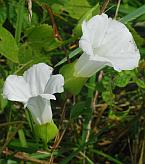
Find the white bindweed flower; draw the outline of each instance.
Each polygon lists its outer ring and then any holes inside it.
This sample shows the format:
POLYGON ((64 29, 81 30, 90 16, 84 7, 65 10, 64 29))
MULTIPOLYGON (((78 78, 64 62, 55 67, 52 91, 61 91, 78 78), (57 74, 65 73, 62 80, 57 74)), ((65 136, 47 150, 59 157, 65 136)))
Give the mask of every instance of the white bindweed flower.
POLYGON ((31 68, 24 72, 23 76, 11 75, 8 76, 4 84, 3 92, 3 96, 9 100, 14 101, 22 102, 26 108, 27 107, 29 109, 36 124, 44 124, 52 121, 52 114, 50 102, 51 99, 55 100, 56 99, 54 95, 52 94, 56 93, 60 93, 63 92, 64 79, 62 75, 61 74, 53 75, 52 74, 53 68, 43 63, 38 63, 40 64, 33 65, 31 68))
POLYGON ((127 70, 131 70, 138 66, 138 63, 140 58, 140 54, 138 49, 137 48, 131 33, 129 31, 125 25, 120 22, 108 17, 106 14, 101 14, 103 15, 99 15, 92 17, 88 22, 84 21, 82 25, 82 29, 83 35, 80 40, 79 43, 80 49, 81 47, 84 52, 78 60, 75 65, 75 73, 74 75, 78 77, 90 77, 103 67, 105 66, 109 66, 113 67, 116 71, 127 70))

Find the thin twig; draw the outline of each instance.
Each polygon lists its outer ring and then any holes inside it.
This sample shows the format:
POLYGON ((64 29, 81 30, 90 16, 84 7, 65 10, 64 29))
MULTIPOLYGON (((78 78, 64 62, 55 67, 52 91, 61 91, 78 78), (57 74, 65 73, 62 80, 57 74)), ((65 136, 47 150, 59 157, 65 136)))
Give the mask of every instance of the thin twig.
POLYGON ((49 164, 47 161, 41 160, 34 158, 30 157, 27 153, 22 152, 18 152, 16 153, 12 151, 8 150, 3 150, 3 154, 7 156, 12 156, 16 158, 24 161, 28 161, 40 164, 49 164))
POLYGON ((2 151, 3 151, 12 139, 16 134, 21 127, 22 129, 22 124, 19 124, 16 129, 15 132, 13 132, 9 137, 8 135, 6 141, 1 150, 2 151))
MULTIPOLYGON (((92 98, 92 102, 91 107, 93 111, 94 112, 96 108, 96 103, 99 93, 97 90, 95 93, 95 96, 92 98)), ((88 142, 90 134, 91 127, 92 121, 92 117, 89 121, 87 128, 88 129, 87 132, 86 138, 86 142, 88 142)), ((103 71, 100 71, 98 78, 98 82, 102 80, 103 76, 103 71)))
POLYGON ((144 163, 144 159, 145 147, 145 141, 143 140, 141 151, 139 160, 139 164, 143 164, 144 163))
MULTIPOLYGON (((99 95, 98 90, 96 90, 94 98, 92 103, 92 107, 95 111, 96 106, 96 102, 99 95)), ((103 71, 100 71, 98 78, 98 82, 100 82, 102 80, 103 76, 103 71)))
POLYGON ((30 23, 32 19, 32 0, 27 0, 28 6, 29 18, 30 23))
POLYGON ((54 164, 54 161, 53 163, 54 159, 53 155, 55 151, 58 147, 66 131, 66 127, 61 134, 62 135, 59 134, 57 135, 53 146, 52 145, 52 150, 53 150, 51 154, 50 161, 49 159, 49 164, 54 164))
POLYGON ((68 99, 69 98, 66 98, 63 105, 61 115, 60 121, 60 125, 62 125, 63 121, 65 118, 66 107, 68 99))
POLYGON ((131 147, 130 138, 128 136, 128 143, 130 155, 132 163, 133 163, 134 159, 132 149, 131 151, 131 147))
MULTIPOLYGON (((96 120, 95 125, 97 127, 100 121, 101 117, 106 109, 107 109, 108 105, 109 104, 101 104, 99 105, 101 108, 101 110, 98 115, 96 120)), ((97 108, 97 105, 96 106, 97 108)))
MULTIPOLYGON (((91 107, 93 114, 96 108, 96 104, 99 93, 100 92, 96 91, 94 97, 92 98, 91 107)), ((91 117, 88 123, 87 128, 86 137, 85 142, 88 142, 90 135, 92 121, 92 117, 91 117)), ((103 71, 100 71, 98 78, 98 82, 102 80, 103 75, 103 71)), ((85 161, 85 159, 84 157, 83 164, 87 163, 85 161)), ((86 150, 84 150, 84 156, 86 154, 86 150)))
MULTIPOLYGON (((67 128, 66 128, 60 133, 62 134, 58 133, 57 136, 56 135, 55 139, 54 143, 52 147, 52 151, 51 156, 49 162, 51 164, 53 164, 54 157, 53 156, 54 152, 58 147, 65 133, 67 128)), ((62 112, 60 120, 59 130, 60 132, 63 122, 63 121, 65 118, 66 104, 67 106, 68 101, 68 97, 67 97, 64 102, 62 109, 62 112)))
POLYGON ((60 34, 59 33, 57 26, 55 22, 55 21, 52 9, 47 5, 44 5, 48 12, 49 13, 52 24, 55 38, 56 38, 61 41, 63 40, 60 34))
POLYGON ((117 6, 114 18, 115 20, 117 17, 118 13, 121 1, 122 0, 118 0, 117 6))
MULTIPOLYGON (((52 23, 54 35, 54 37, 61 41, 63 41, 63 39, 60 34, 56 24, 55 21, 53 12, 51 8, 46 4, 42 6, 43 8, 47 9, 48 13, 50 16, 51 21, 52 23)), ((70 63, 70 61, 69 57, 67 53, 67 49, 63 46, 63 49, 67 59, 67 62, 70 63)))
POLYGON ((105 10, 107 7, 110 1, 111 0, 105 0, 105 2, 104 2, 102 7, 100 11, 100 15, 105 12, 105 10))
MULTIPOLYGON (((94 112, 96 108, 96 103, 99 93, 96 89, 95 95, 92 99, 92 102, 91 107, 93 111, 94 112)), ((90 134, 91 127, 92 119, 90 119, 87 127, 88 131, 87 129, 86 142, 87 142, 89 138, 90 134)), ((103 75, 103 71, 100 71, 98 78, 98 82, 102 80, 103 75)))
POLYGON ((16 124, 23 124, 27 122, 24 121, 16 121, 12 122, 0 123, 0 127, 8 126, 16 124))

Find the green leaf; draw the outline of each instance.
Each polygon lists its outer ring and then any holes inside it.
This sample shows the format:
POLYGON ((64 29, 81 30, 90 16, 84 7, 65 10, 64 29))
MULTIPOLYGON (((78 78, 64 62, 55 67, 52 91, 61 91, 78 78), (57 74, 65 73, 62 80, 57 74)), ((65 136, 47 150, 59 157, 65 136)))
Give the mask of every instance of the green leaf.
POLYGON ((19 60, 21 64, 24 64, 28 62, 33 59, 34 56, 32 54, 32 48, 28 45, 27 41, 26 43, 22 44, 19 49, 19 55, 18 53, 19 60))
POLYGON ((18 48, 16 42, 14 38, 11 34, 11 33, 1 26, 0 27, 0 53, 10 60, 16 63, 18 63, 18 48))
POLYGON ((110 105, 114 104, 113 103, 113 99, 115 98, 115 96, 112 92, 108 91, 104 91, 103 93, 102 91, 102 97, 105 102, 110 105))
POLYGON ((125 14, 126 15, 130 13, 135 11, 137 9, 134 7, 129 5, 125 5, 121 4, 120 3, 119 12, 125 14))
POLYGON ((3 112, 3 111, 6 106, 8 102, 6 99, 5 100, 1 94, 0 95, 0 113, 3 112))
POLYGON ((7 15, 7 12, 5 4, 3 1, 0 1, 0 24, 3 24, 6 19, 7 15))
POLYGON ((8 148, 17 150, 18 151, 23 151, 29 153, 35 152, 39 149, 38 148, 42 146, 42 144, 41 143, 37 143, 34 139, 34 141, 29 140, 31 141, 27 141, 28 148, 26 147, 21 146, 21 144, 20 140, 16 139, 15 139, 11 140, 12 141, 8 144, 8 148))
POLYGON ((33 26, 31 25, 37 25, 39 22, 39 18, 38 14, 34 11, 33 10, 33 15, 31 21, 31 23, 28 19, 28 11, 25 7, 24 14, 24 15, 22 27, 22 31, 24 31, 31 27, 33 26))
MULTIPOLYGON (((37 11, 36 13, 34 8, 33 15, 30 23, 30 20, 29 22, 28 15, 28 8, 26 7, 23 9, 22 7, 22 11, 20 8, 23 6, 20 6, 20 2, 21 4, 20 0, 19 1, 17 0, 6 0, 7 13, 7 17, 12 26, 16 29, 17 20, 19 19, 19 21, 23 21, 22 24, 22 31, 23 31, 29 27, 31 27, 33 25, 38 24, 38 19, 39 19, 38 17, 39 15, 37 11), (23 20, 18 18, 17 16, 22 14, 23 18, 23 20)), ((25 2, 25 0, 22 1, 25 2)), ((42 19, 42 16, 41 17, 42 19)))
POLYGON ((0 162, 2 164, 6 164, 5 163, 9 164, 18 164, 18 162, 14 160, 9 159, 9 160, 4 161, 4 163, 2 163, 1 162, 0 160, 0 162))
POLYGON ((105 90, 109 90, 110 88, 111 83, 111 79, 110 79, 109 75, 105 76, 104 76, 102 80, 102 84, 105 89, 105 90))
POLYGON ((136 44, 137 44, 138 47, 140 47, 145 44, 145 39, 138 34, 135 30, 134 28, 129 25, 127 25, 127 26, 132 34, 136 44))
POLYGON ((110 161, 112 161, 112 163, 117 164, 123 164, 123 162, 122 162, 108 154, 104 153, 104 152, 99 150, 93 149, 93 154, 94 152, 97 156, 101 156, 105 159, 106 159, 110 161))
POLYGON ((37 0, 37 3, 39 3, 39 5, 46 4, 50 6, 54 4, 62 4, 63 5, 66 0, 50 0, 52 1, 44 0, 37 0))
POLYGON ((139 87, 145 89, 145 82, 142 80, 137 78, 135 81, 135 82, 138 86, 139 87))
POLYGON ((6 106, 8 102, 8 100, 3 98, 2 92, 3 94, 3 88, 4 82, 2 78, 5 78, 5 73, 3 69, 2 69, 0 65, 0 112, 1 114, 4 110, 4 109, 6 106))
POLYGON ((50 51, 54 49, 55 49, 60 46, 62 42, 57 40, 57 39, 54 38, 53 30, 52 27, 46 24, 42 24, 31 28, 28 29, 30 30, 27 30, 25 34, 27 38, 28 43, 32 48, 32 49, 36 50, 40 50, 42 49, 46 51, 50 51))
POLYGON ((85 105, 85 102, 80 102, 76 104, 72 107, 70 115, 71 120, 72 119, 77 119, 79 115, 81 115, 83 113, 85 105))
POLYGON ((125 87, 129 82, 132 76, 131 77, 131 73, 128 72, 130 71, 123 71, 119 73, 118 74, 114 79, 114 84, 119 87, 125 87))
POLYGON ((64 10, 67 11, 72 18, 79 19, 87 12, 88 12, 88 11, 91 7, 87 0, 68 0, 68 2, 67 0, 65 4, 64 2, 64 10))
POLYGON ((7 15, 8 13, 7 17, 10 22, 13 26, 14 27, 16 27, 16 23, 17 13, 16 11, 18 6, 18 2, 14 1, 16 0, 10 1, 12 0, 7 0, 6 4, 7 8, 7 15))
POLYGON ((19 43, 21 35, 23 21, 24 13, 24 0, 20 0, 18 5, 17 18, 16 24, 15 39, 18 44, 19 43))
POLYGON ((109 116, 108 116, 110 120, 115 121, 122 121, 126 118, 129 113, 130 109, 129 109, 125 111, 119 111, 121 112, 116 111, 116 112, 112 110, 109 111, 109 116))
POLYGON ((75 27, 73 31, 74 34, 78 36, 80 36, 82 32, 80 31, 82 31, 81 28, 82 30, 81 26, 83 21, 86 20, 87 21, 88 20, 95 15, 99 14, 99 11, 100 7, 98 3, 94 6, 94 7, 88 10, 81 18, 78 23, 75 27))
POLYGON ((125 24, 139 17, 144 14, 145 14, 145 5, 142 6, 129 14, 124 17, 120 19, 121 22, 125 24))

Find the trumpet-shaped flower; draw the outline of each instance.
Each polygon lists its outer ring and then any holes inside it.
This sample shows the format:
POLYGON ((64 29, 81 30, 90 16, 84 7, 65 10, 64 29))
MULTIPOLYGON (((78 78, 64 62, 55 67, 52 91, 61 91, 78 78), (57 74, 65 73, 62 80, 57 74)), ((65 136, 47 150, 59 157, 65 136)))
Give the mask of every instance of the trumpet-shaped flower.
POLYGON ((101 14, 103 15, 98 15, 91 18, 88 22, 84 21, 82 25, 82 29, 83 35, 80 40, 79 43, 80 49, 81 47, 84 52, 78 60, 75 65, 75 76, 80 77, 89 77, 96 73, 97 71, 98 70, 105 66, 109 66, 113 67, 116 71, 127 70, 131 70, 138 66, 138 63, 140 58, 140 54, 138 49, 137 48, 133 38, 131 34, 125 25, 120 22, 108 17, 106 14, 101 14))
POLYGON ((62 75, 61 74, 53 75, 52 74, 53 68, 43 63, 38 63, 40 64, 33 65, 31 68, 24 72, 23 76, 11 75, 8 76, 4 84, 3 92, 3 96, 9 100, 14 101, 22 102, 26 108, 27 107, 29 109, 36 124, 44 124, 52 121, 52 114, 50 102, 51 99, 55 100, 56 99, 54 95, 52 94, 56 93, 60 93, 63 92, 64 79, 62 75))

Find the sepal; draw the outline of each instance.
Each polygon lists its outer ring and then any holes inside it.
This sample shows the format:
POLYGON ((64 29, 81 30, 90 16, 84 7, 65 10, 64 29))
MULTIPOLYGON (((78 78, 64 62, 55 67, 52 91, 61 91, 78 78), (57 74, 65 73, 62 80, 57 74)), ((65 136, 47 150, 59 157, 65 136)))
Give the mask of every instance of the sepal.
POLYGON ((42 139, 42 141, 43 141, 45 145, 51 140, 55 138, 58 132, 58 128, 57 127, 53 121, 50 122, 45 124, 39 125, 40 124, 36 124, 34 127, 35 134, 37 138, 42 139))
POLYGON ((77 62, 72 62, 74 63, 64 65, 60 70, 60 73, 63 75, 64 79, 64 86, 65 90, 66 90, 74 95, 77 95, 80 91, 84 85, 88 78, 84 77, 76 77, 74 74, 74 67, 76 63, 77 62))

